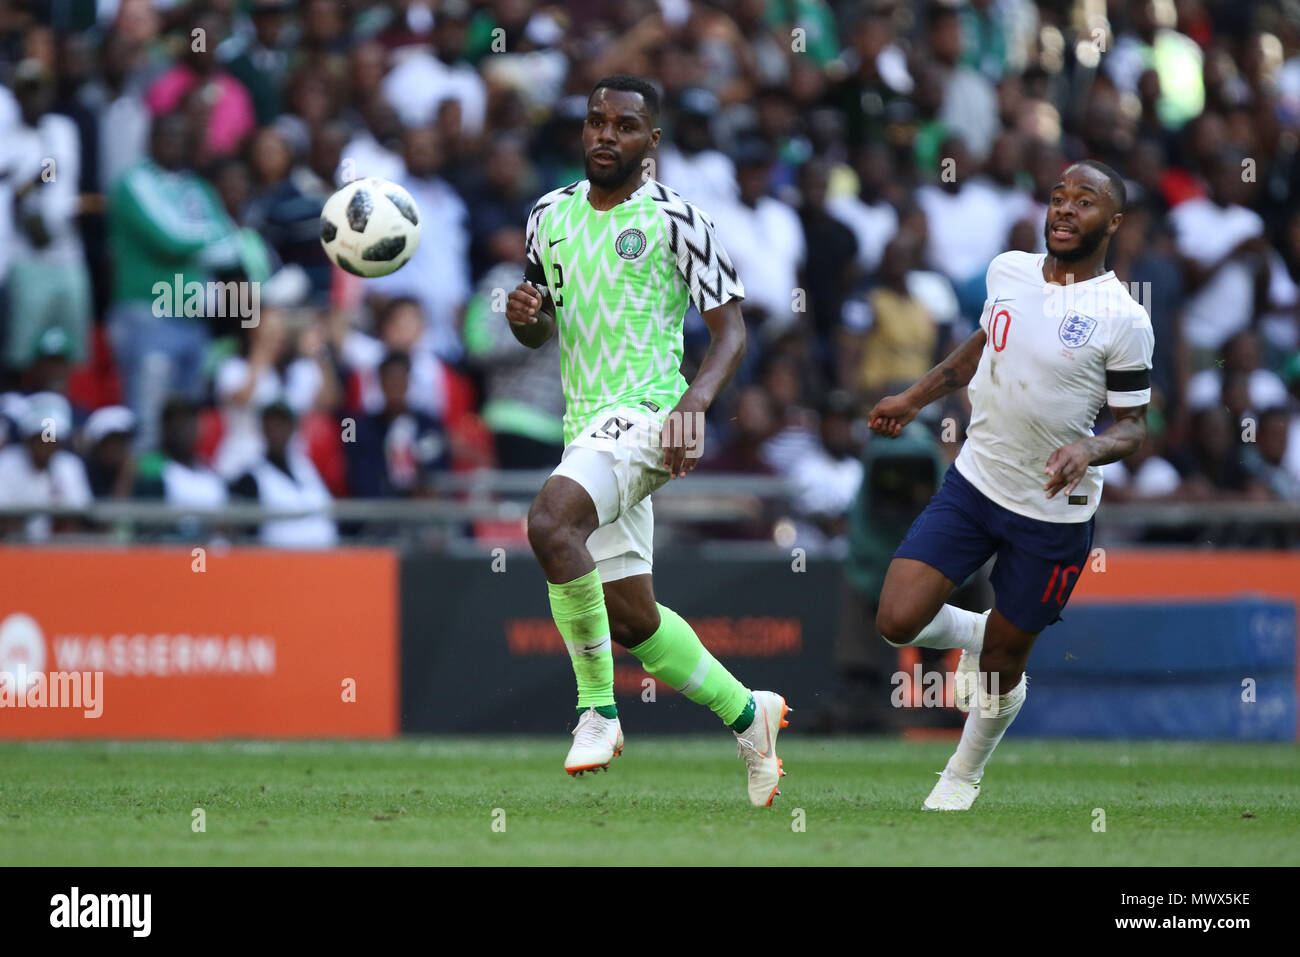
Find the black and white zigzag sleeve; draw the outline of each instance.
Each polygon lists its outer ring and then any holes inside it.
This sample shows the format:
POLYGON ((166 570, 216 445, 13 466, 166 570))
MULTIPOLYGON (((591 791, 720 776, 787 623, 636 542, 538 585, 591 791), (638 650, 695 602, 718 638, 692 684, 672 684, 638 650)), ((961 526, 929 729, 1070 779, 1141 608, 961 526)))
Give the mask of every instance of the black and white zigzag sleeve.
POLYGON ((535 285, 545 287, 546 281, 542 263, 540 229, 542 214, 552 203, 552 197, 548 194, 537 201, 530 212, 526 226, 526 252, 527 262, 524 278, 535 285))
POLYGON ((655 198, 667 219, 670 248, 676 259, 677 269, 687 286, 692 303, 702 313, 728 302, 745 298, 743 284, 726 251, 718 240, 713 222, 699 209, 657 183, 658 188, 655 198))

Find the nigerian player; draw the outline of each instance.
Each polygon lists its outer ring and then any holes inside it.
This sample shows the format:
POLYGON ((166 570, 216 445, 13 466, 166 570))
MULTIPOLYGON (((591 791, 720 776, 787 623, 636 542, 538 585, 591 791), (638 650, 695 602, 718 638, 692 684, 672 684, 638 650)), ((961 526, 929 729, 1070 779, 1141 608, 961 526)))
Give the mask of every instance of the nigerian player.
POLYGON ((624 742, 613 693, 611 639, 627 648, 651 675, 713 711, 734 733, 747 766, 750 803, 770 806, 783 772, 774 744, 788 709, 780 694, 748 690, 708 652, 685 619, 656 601, 652 579, 652 491, 692 471, 699 453, 705 412, 733 375, 745 351, 745 329, 738 303, 745 292, 706 215, 647 174, 645 159, 659 142, 657 90, 645 80, 616 75, 597 82, 589 98, 583 137, 586 178, 539 198, 528 219, 526 279, 508 297, 507 316, 516 339, 534 349, 559 334, 565 403, 563 459, 538 494, 528 515, 528 539, 547 577, 552 614, 569 651, 578 686, 578 719, 564 767, 571 775, 607 767, 624 742), (682 322, 689 303, 696 305, 711 333, 710 346, 690 387, 679 371, 683 351, 682 322))
POLYGON ((969 713, 959 745, 923 806, 931 810, 967 810, 976 798, 985 765, 1026 698, 1026 662, 1038 633, 1059 618, 1090 555, 1094 515, 1102 494, 1101 466, 1136 452, 1145 437, 1154 338, 1148 315, 1104 266, 1109 239, 1120 226, 1126 196, 1123 180, 1105 164, 1084 160, 1067 168, 1051 193, 1045 224, 1046 254, 1007 252, 995 258, 987 271, 987 297, 978 330, 947 359, 904 392, 881 400, 870 413, 869 424, 878 435, 894 436, 928 404, 968 384, 971 415, 966 441, 938 491, 898 548, 883 584, 876 623, 890 645, 962 649, 956 685, 958 707, 969 713), (944 604, 952 590, 994 555, 995 608, 981 615, 944 604), (1091 428, 1103 404, 1109 405, 1115 424, 1098 435, 1091 428))

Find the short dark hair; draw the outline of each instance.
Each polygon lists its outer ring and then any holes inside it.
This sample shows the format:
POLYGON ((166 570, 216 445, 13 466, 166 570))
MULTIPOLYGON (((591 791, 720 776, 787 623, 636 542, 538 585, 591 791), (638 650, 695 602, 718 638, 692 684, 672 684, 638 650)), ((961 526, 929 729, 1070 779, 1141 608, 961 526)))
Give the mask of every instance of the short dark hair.
POLYGON ((294 423, 297 417, 292 407, 284 397, 277 397, 262 407, 261 416, 263 420, 276 416, 294 423))
POLYGON ((617 74, 605 77, 597 82, 590 91, 588 99, 601 89, 608 89, 617 91, 638 93, 642 98, 652 121, 658 121, 660 109, 660 95, 655 85, 646 79, 630 75, 617 74))
POLYGON ((164 425, 176 417, 185 416, 193 417, 198 415, 199 410, 197 404, 187 396, 180 394, 172 394, 166 400, 161 411, 160 420, 164 425))
POLYGON ((834 389, 823 396, 819 404, 819 413, 824 418, 830 417, 855 418, 858 411, 858 403, 849 391, 842 389, 834 389))
POLYGON ((958 18, 960 14, 956 5, 942 2, 929 3, 925 10, 925 21, 928 29, 946 20, 953 18, 958 18))
POLYGON ((1118 204, 1116 212, 1122 212, 1127 205, 1127 190, 1125 182, 1118 172, 1105 163, 1092 159, 1085 159, 1071 165, 1091 168, 1103 174, 1108 180, 1115 195, 1118 204))

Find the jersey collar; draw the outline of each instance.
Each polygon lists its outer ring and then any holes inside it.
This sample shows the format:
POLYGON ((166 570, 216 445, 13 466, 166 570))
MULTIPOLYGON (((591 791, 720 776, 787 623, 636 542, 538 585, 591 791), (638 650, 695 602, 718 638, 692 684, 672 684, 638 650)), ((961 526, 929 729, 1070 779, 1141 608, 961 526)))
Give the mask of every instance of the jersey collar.
MULTIPOLYGON (((624 205, 647 193, 650 187, 654 182, 653 177, 646 177, 638 188, 626 197, 619 205, 624 205)), ((588 195, 591 184, 589 180, 585 179, 581 183, 581 193, 584 201, 590 206, 588 195)), ((591 207, 594 211, 601 212, 601 211, 591 207)))
MULTIPOLYGON (((1077 280, 1073 283, 1068 285, 1074 285, 1079 286, 1091 284, 1099 284, 1109 279, 1115 278, 1114 270, 1110 270, 1100 275, 1087 280, 1077 280)), ((1043 278, 1042 270, 1047 254, 1045 253, 1038 256, 1036 267, 1038 276, 1045 286, 1059 285, 1048 281, 1043 278)))

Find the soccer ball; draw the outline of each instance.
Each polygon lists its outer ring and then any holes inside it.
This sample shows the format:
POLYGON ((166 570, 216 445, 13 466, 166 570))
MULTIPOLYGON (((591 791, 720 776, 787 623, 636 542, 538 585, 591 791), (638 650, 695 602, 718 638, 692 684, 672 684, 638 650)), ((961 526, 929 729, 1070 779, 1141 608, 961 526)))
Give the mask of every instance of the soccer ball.
POLYGON ((343 269, 358 276, 373 278, 390 274, 409 261, 418 244, 421 230, 417 206, 408 192, 392 182, 372 177, 350 182, 332 195, 324 205, 321 216, 321 243, 330 260, 343 269))

